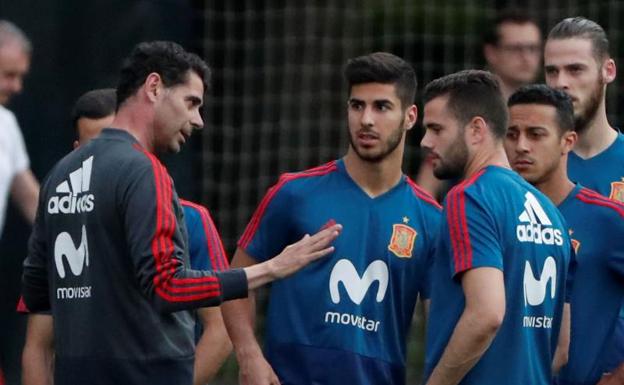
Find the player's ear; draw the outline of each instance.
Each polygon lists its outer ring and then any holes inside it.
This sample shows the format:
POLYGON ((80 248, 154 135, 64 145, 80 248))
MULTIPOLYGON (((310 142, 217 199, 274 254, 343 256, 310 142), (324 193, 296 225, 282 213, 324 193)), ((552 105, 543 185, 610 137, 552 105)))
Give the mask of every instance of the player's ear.
POLYGON ((577 133, 574 131, 570 130, 563 133, 561 140, 562 148, 562 155, 568 154, 574 147, 577 141, 578 137, 577 133))
POLYGON ((607 84, 613 82, 613 80, 615 80, 617 70, 616 69, 616 65, 614 60, 610 58, 606 60, 605 60, 602 67, 602 73, 604 81, 607 84))
POLYGON ((403 128, 406 130, 410 130, 416 123, 418 116, 418 110, 416 105, 412 105, 407 108, 405 112, 403 128))
POLYGON ((471 144, 476 144, 481 143, 484 139, 487 132, 489 128, 486 122, 483 118, 479 116, 474 116, 470 121, 465 128, 467 137, 466 138, 466 143, 471 144))

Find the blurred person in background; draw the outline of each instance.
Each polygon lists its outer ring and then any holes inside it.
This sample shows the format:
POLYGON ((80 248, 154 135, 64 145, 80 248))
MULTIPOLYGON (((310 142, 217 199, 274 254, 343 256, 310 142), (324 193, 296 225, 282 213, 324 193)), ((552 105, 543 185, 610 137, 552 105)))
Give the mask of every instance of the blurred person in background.
MULTIPOLYGON (((4 224, 9 195, 25 219, 32 224, 35 216, 39 190, 39 185, 30 168, 30 164, 22 134, 14 114, 6 107, 12 97, 22 91, 24 78, 29 71, 32 49, 32 44, 21 29, 9 21, 0 19, 0 235, 4 224)), ((18 385, 20 381, 20 358, 24 340, 25 320, 23 316, 16 314, 15 309, 19 296, 19 291, 8 288, 0 292, 0 371, 4 371, 7 385, 18 385)), ((11 277, 20 275, 20 270, 16 270, 7 259, 0 263, 0 283, 15 282, 11 277)), ((12 256, 0 255, 0 259, 14 258, 12 256)), ((23 256, 16 256, 21 260, 23 256)))

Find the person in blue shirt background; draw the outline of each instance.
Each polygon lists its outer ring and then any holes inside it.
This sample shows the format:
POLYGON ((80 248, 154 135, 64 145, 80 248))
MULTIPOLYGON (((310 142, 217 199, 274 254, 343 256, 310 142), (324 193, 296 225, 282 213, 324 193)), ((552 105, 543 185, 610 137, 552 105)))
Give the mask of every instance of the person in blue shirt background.
POLYGON ((496 77, 486 71, 466 70, 437 79, 427 85, 424 92, 424 125, 426 132, 420 144, 432 153, 434 174, 441 179, 460 177, 464 180, 451 190, 445 200, 438 246, 432 265, 431 279, 432 289, 427 334, 425 373, 427 384, 531 385, 547 385, 551 383, 551 365, 561 366, 563 354, 555 351, 559 341, 560 327, 563 332, 568 331, 569 304, 564 305, 572 257, 571 245, 563 218, 554 205, 546 197, 511 170, 503 146, 507 125, 507 111, 496 77))
POLYGON ((415 104, 416 76, 410 64, 389 53, 374 53, 352 59, 347 63, 344 73, 348 86, 347 116, 350 145, 343 158, 306 171, 282 175, 276 185, 269 189, 240 239, 232 263, 234 267, 251 265, 271 257, 273 251, 308 233, 315 232, 327 223, 339 222, 345 226, 332 254, 314 267, 305 269, 271 288, 268 313, 266 320, 265 354, 261 351, 253 330, 253 300, 234 301, 222 309, 240 367, 240 384, 321 384, 330 385, 405 384, 406 338, 418 296, 427 298, 426 262, 433 250, 440 209, 436 201, 401 172, 406 132, 416 123, 417 113, 415 104))
POLYGON ((617 341, 612 337, 618 317, 619 304, 624 300, 624 237, 624 204, 611 200, 570 180, 567 173, 568 156, 576 141, 572 102, 568 95, 543 85, 532 85, 520 89, 509 98, 510 121, 505 146, 512 167, 528 181, 549 197, 558 207, 568 224, 578 263, 571 300, 571 339, 568 362, 558 375, 558 385, 596 384, 605 373, 610 373, 615 369, 609 357, 617 341))

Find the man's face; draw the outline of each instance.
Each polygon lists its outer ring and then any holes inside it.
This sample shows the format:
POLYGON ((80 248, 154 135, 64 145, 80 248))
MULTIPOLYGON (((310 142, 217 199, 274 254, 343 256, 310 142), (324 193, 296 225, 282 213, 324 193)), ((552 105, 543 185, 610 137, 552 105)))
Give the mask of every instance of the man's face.
POLYGON ((84 145, 90 140, 99 135, 102 130, 107 127, 110 127, 115 115, 111 113, 111 115, 101 118, 97 119, 93 119, 85 117, 79 118, 76 122, 76 127, 78 134, 78 141, 74 144, 74 148, 80 145, 84 145))
POLYGON ((424 114, 423 123, 425 130, 425 134, 421 142, 421 146, 430 152, 428 155, 432 161, 433 171, 434 175, 439 179, 449 179, 463 177, 465 167, 468 160, 468 149, 464 137, 465 127, 462 127, 453 114, 448 108, 448 94, 434 98, 424 105, 424 114))
POLYGON ((530 183, 536 185, 548 181, 560 166, 562 157, 565 153, 566 136, 576 135, 570 131, 561 136, 555 107, 547 105, 533 104, 519 104, 511 107, 509 111, 510 115, 510 124, 504 141, 504 145, 511 167, 530 183))
POLYGON ((352 86, 348 103, 348 118, 349 138, 351 147, 359 158, 368 162, 379 162, 383 160, 396 150, 404 145, 404 134, 414 123, 416 116, 416 106, 410 106, 404 111, 393 84, 371 83, 365 83, 352 86))
POLYGON ((513 84, 517 86, 534 82, 538 75, 540 68, 542 43, 541 38, 541 34, 537 26, 532 23, 524 23, 520 24, 507 22, 500 25, 498 29, 499 41, 497 45, 493 46, 489 46, 486 56, 488 63, 491 68, 504 82, 513 84))
POLYGON ((552 39, 547 41, 544 54, 545 68, 545 80, 550 87, 562 90, 572 98, 577 132, 582 132, 594 117, 604 99, 606 85, 602 72, 602 63, 597 63, 592 50, 591 40, 579 38, 570 38, 568 39, 552 39))
POLYGON ((9 41, 0 47, 0 105, 6 105, 14 94, 21 92, 23 85, 23 79, 29 70, 30 62, 30 55, 24 51, 23 47, 17 42, 9 41))
POLYGON ((182 145, 187 141, 191 134, 193 129, 200 129, 204 126, 200 111, 203 101, 203 97, 204 87, 201 79, 195 72, 189 72, 187 81, 183 83, 169 88, 163 87, 163 93, 155 105, 154 130, 154 150, 159 153, 170 152, 176 153, 180 151, 182 145))

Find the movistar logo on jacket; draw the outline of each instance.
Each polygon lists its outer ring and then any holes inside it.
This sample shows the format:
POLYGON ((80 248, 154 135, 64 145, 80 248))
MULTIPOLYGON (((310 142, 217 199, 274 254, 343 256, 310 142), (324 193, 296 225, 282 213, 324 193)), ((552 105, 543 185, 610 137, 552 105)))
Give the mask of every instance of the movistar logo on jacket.
POLYGON ((536 197, 530 192, 526 192, 525 197, 524 210, 518 218, 521 223, 517 225, 517 239, 521 242, 531 242, 536 244, 553 245, 563 246, 563 239, 561 230, 553 227, 551 221, 548 217, 536 197))
POLYGON ((55 191, 57 195, 53 195, 48 201, 47 208, 48 214, 72 214, 84 212, 91 212, 94 207, 94 195, 88 193, 90 187, 90 183, 92 167, 94 157, 92 156, 82 162, 82 166, 69 174, 68 180, 64 181, 57 186, 55 191))

